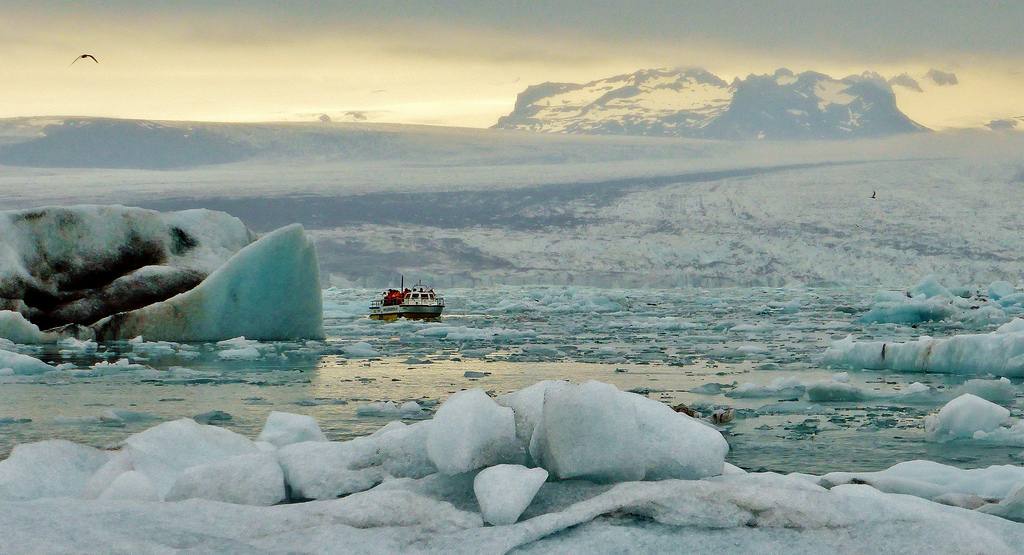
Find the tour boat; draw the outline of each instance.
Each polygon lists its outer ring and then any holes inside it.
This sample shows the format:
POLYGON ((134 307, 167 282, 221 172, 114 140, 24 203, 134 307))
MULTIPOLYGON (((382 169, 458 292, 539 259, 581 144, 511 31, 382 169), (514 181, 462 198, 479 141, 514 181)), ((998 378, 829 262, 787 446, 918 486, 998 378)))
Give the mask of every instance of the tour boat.
POLYGON ((441 317, 445 304, 444 299, 435 293, 433 289, 419 283, 411 288, 404 288, 404 277, 400 289, 389 289, 383 292, 379 298, 371 302, 369 318, 379 320, 395 320, 399 318, 420 319, 436 319, 441 317))

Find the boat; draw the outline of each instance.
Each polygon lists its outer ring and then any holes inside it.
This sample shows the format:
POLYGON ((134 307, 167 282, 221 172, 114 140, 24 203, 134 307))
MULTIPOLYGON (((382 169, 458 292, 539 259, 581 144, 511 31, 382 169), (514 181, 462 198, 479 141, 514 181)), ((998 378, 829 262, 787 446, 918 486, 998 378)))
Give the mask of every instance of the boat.
POLYGON ((369 318, 377 320, 394 320, 401 318, 430 320, 440 318, 445 306, 445 300, 432 289, 420 283, 409 288, 404 287, 404 276, 399 289, 389 289, 381 293, 380 297, 371 302, 369 318))

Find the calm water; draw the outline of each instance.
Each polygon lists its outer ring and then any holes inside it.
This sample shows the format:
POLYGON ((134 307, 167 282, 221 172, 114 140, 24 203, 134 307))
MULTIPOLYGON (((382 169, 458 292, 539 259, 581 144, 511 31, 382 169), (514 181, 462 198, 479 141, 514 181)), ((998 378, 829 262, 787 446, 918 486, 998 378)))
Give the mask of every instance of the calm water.
MULTIPOLYGON (((869 393, 870 402, 810 402, 799 389, 764 390, 756 397, 733 397, 737 384, 768 385, 783 378, 796 386, 831 380, 838 370, 820 368, 820 357, 830 341, 851 333, 864 338, 908 339, 920 335, 939 336, 963 332, 959 325, 933 324, 915 327, 856 323, 857 315, 868 308, 874 290, 746 289, 666 291, 553 288, 492 288, 447 291, 449 313, 440 323, 369 321, 363 314, 373 291, 332 289, 325 292, 326 342, 234 343, 183 345, 157 343, 20 347, 22 351, 63 366, 44 376, 0 376, 0 457, 20 442, 65 438, 102 447, 114 445, 128 435, 169 419, 216 414, 212 422, 255 437, 271 409, 315 416, 331 439, 344 439, 371 432, 395 417, 358 415, 358 408, 373 401, 416 401, 425 407, 425 415, 454 391, 477 386, 498 395, 545 379, 602 380, 671 404, 683 403, 707 413, 720 406, 737 408, 737 418, 724 429, 731 446, 730 461, 744 468, 819 473, 832 470, 879 469, 904 460, 922 458, 968 467, 1014 462, 1023 448, 970 442, 937 444, 924 441, 922 418, 942 405, 966 377, 850 371, 845 379, 869 393), (900 392, 916 381, 936 388, 926 399, 900 399, 900 392)), ((1019 416, 1018 397, 1010 407, 1019 416)))

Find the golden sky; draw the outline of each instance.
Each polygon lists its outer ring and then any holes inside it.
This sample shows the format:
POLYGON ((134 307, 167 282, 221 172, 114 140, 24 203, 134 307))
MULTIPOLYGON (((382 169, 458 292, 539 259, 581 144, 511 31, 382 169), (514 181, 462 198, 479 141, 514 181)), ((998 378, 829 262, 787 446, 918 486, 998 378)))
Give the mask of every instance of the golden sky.
POLYGON ((928 12, 890 7, 904 4, 863 2, 862 12, 813 14, 814 2, 722 3, 713 11, 704 3, 641 1, 624 11, 620 2, 506 2, 488 7, 486 2, 380 2, 374 4, 354 2, 98 2, 94 3, 15 2, 0 23, 0 117, 32 115, 87 115, 137 118, 236 121, 311 120, 325 112, 337 120, 364 118, 369 121, 486 127, 511 110, 517 93, 528 85, 548 81, 581 82, 650 67, 700 66, 728 79, 785 67, 798 71, 813 69, 838 77, 871 69, 888 77, 905 71, 926 85, 923 93, 896 88, 900 107, 914 119, 932 128, 975 126, 997 118, 1024 114, 1024 72, 1021 68, 1020 31, 999 40, 1004 19, 1018 13, 985 13, 987 2, 969 3, 976 9, 945 14, 950 21, 919 21, 928 12), (958 86, 930 86, 921 77, 932 67, 957 73, 958 86), (85 60, 68 65, 81 52, 95 53, 101 64, 85 60), (842 16, 863 27, 860 34, 837 23, 842 16), (938 24, 949 24, 942 34, 930 34, 938 24))

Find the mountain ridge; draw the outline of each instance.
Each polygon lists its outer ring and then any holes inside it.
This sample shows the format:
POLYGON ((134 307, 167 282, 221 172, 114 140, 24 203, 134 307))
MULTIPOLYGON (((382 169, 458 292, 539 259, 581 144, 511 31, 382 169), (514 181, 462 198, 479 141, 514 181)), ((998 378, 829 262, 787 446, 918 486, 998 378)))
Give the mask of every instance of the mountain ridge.
POLYGON ((829 139, 875 137, 928 130, 899 111, 891 84, 878 74, 869 72, 837 79, 822 73, 808 71, 797 74, 783 67, 772 74, 751 75, 728 82, 702 68, 646 69, 580 84, 548 82, 530 86, 519 95, 512 112, 498 120, 494 128, 556 133, 673 136, 708 139, 829 139))

